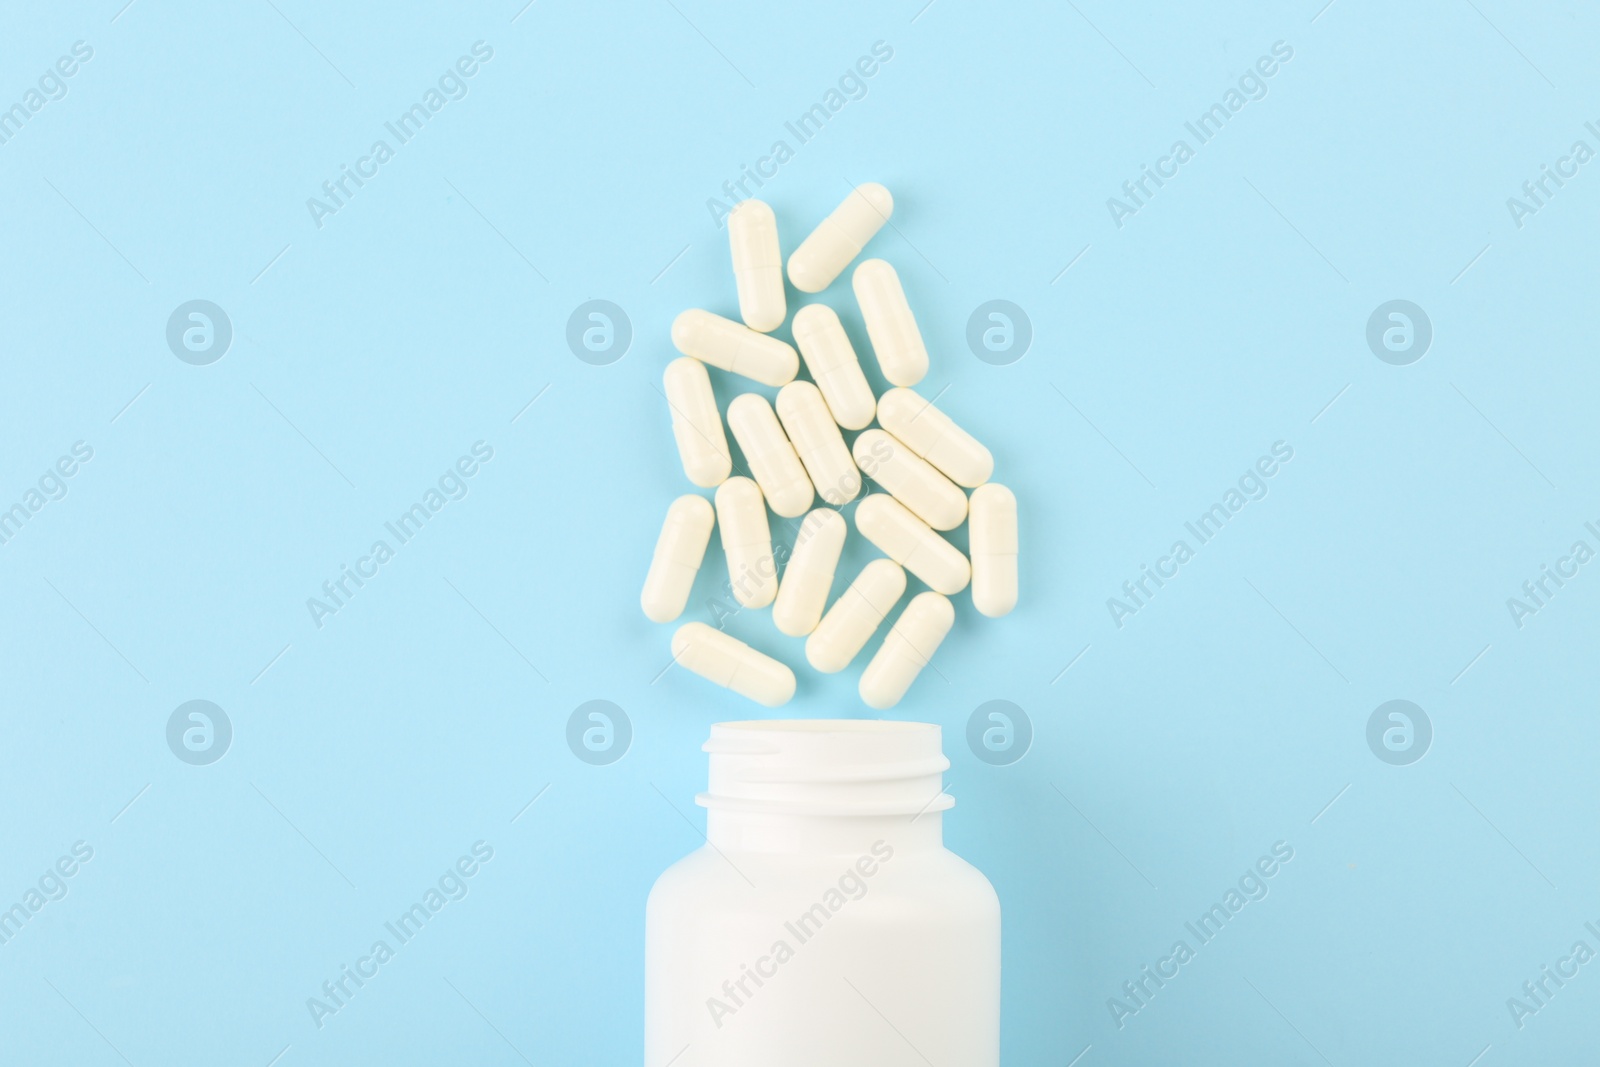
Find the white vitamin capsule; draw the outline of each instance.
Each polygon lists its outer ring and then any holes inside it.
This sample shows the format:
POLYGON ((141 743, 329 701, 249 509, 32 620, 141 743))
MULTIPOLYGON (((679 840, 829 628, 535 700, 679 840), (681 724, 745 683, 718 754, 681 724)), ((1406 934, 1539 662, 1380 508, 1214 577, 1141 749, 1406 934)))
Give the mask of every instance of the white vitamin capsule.
POLYGON ((793 698, 796 686, 795 675, 789 667, 727 634, 701 622, 691 622, 679 627, 672 639, 673 660, 697 675, 768 707, 779 707, 793 698))
POLYGON ((759 486, 749 478, 735 476, 724 481, 715 492, 716 518, 734 596, 743 607, 762 608, 773 602, 778 587, 776 566, 772 550, 765 504, 759 486))
POLYGON ((787 314, 782 262, 775 216, 770 206, 759 200, 749 199, 738 203, 728 215, 728 225, 732 258, 741 316, 746 326, 759 332, 770 332, 782 324, 787 314))
POLYGON ((935 592, 925 592, 914 597, 892 627, 862 675, 858 690, 863 701, 876 710, 890 709, 900 701, 951 629, 954 621, 954 607, 947 598, 935 592))
POLYGON ((951 530, 963 523, 967 513, 967 497, 963 491, 903 443, 882 429, 872 429, 859 434, 852 447, 857 466, 932 528, 938 530, 951 530))
POLYGON ((928 371, 929 360, 926 348, 896 271, 885 260, 873 259, 863 262, 854 272, 852 284, 873 349, 884 377, 895 386, 909 387, 919 383, 928 371))
POLYGON ((892 560, 876 559, 868 564, 828 610, 806 642, 806 657, 812 666, 822 673, 835 673, 845 668, 866 644, 906 588, 905 571, 892 560))
POLYGON ((814 499, 812 485, 791 444, 767 400, 758 394, 746 393, 735 398, 728 407, 727 422, 746 459, 767 503, 777 515, 787 518, 799 517, 809 509, 814 499))
POLYGON ((821 393, 814 384, 806 381, 794 381, 780 390, 776 402, 776 413, 812 483, 823 500, 837 508, 856 498, 861 488, 861 476, 821 393))
POLYGON ((808 635, 815 630, 822 616, 847 534, 847 524, 838 512, 822 508, 810 512, 801 524, 792 553, 784 569, 773 609, 773 621, 781 633, 796 637, 808 635))
POLYGON ((798 355, 791 346, 779 339, 753 330, 744 325, 700 309, 683 311, 675 320, 672 329, 673 343, 680 352, 723 370, 738 374, 770 386, 781 386, 793 380, 799 368, 798 355))
POLYGON ((641 594, 641 605, 645 615, 652 621, 662 623, 676 619, 684 609, 707 547, 714 523, 714 510, 710 502, 697 495, 689 494, 678 498, 669 506, 641 594))
POLYGON ((855 188, 834 211, 805 239, 787 261, 790 281, 800 290, 809 293, 820 292, 835 280, 888 220, 893 211, 893 198, 886 188, 876 183, 865 183, 855 188))
POLYGON ((1016 498, 1010 489, 1000 484, 990 482, 973 491, 970 503, 970 539, 973 603, 979 612, 990 617, 1004 616, 1015 607, 1018 597, 1018 523, 1016 498))
POLYGON ((877 417, 880 425, 917 455, 926 460, 958 485, 968 488, 975 488, 987 482, 993 472, 994 462, 991 452, 930 402, 907 387, 887 390, 877 401, 877 417))
POLYGON ((947 596, 956 594, 969 583, 971 571, 967 558, 897 500, 887 494, 875 493, 867 496, 858 504, 855 519, 858 531, 893 560, 921 579, 934 590, 947 596))
POLYGON ((705 366, 697 360, 682 356, 668 364, 664 373, 664 392, 671 411, 673 432, 685 474, 694 484, 708 488, 721 484, 731 472, 732 462, 720 415, 705 366))
POLYGON ((837 314, 825 304, 810 304, 797 311, 792 326, 793 335, 807 369, 821 391, 834 420, 845 429, 860 430, 872 423, 875 412, 874 396, 854 350, 837 314))

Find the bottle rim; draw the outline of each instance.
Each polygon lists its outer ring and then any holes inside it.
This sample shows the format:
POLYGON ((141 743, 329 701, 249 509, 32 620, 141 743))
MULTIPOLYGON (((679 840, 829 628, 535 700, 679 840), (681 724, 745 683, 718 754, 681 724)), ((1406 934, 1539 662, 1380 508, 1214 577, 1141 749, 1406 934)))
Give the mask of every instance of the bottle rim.
POLYGON ((715 724, 703 748, 710 756, 709 789, 695 798, 697 804, 710 809, 767 814, 854 816, 903 814, 916 816, 950 808, 955 800, 943 791, 942 774, 951 764, 941 751, 941 730, 937 724, 875 719, 796 719, 788 720, 750 720, 715 724))

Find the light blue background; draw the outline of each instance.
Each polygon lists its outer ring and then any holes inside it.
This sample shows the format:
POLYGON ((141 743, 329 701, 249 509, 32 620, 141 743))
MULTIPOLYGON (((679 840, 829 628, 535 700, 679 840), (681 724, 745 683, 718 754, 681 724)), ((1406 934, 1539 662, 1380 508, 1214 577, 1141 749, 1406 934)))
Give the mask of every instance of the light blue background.
MULTIPOLYGON (((0 104, 8 106, 79 39, 94 56, 0 151, 4 224, 0 503, 9 507, 77 440, 95 455, 0 551, 4 739, 0 762, 0 907, 82 839, 95 856, 0 952, 0 1059, 77 1064, 638 1063, 643 900, 656 874, 698 843, 707 725, 762 711, 667 664, 669 631, 638 614, 637 591, 665 505, 685 488, 658 391, 672 316, 688 305, 735 311, 726 243, 705 205, 880 40, 894 56, 765 189, 789 249, 858 181, 880 180, 896 193, 894 224, 869 249, 898 266, 934 357, 925 389, 991 446, 1022 503, 1024 603, 1011 617, 986 621, 960 596, 958 626, 895 716, 942 723, 952 763, 947 841, 995 882, 1005 913, 1004 1059, 1007 1063, 1548 1064, 1593 1055, 1600 962, 1591 963, 1519 1031, 1505 1003, 1600 921, 1595 563, 1518 629, 1505 602, 1600 520, 1593 311, 1600 163, 1591 163, 1519 230, 1505 202, 1600 120, 1599 17, 1584 5, 1471 0, 1202 5, 829 3, 767 11, 696 1, 337 5, 106 0, 9 8, 0 37, 0 104), (319 1030, 306 1002, 478 839, 495 850, 469 887, 319 1030), (1117 629, 1105 603, 1279 439, 1295 457, 1144 609, 1117 629), (1121 1030, 1105 1004, 1280 839, 1295 859, 1121 1030), (480 439, 494 459, 334 617, 315 627, 305 603, 480 439), (319 230, 305 204, 479 39, 495 51, 467 87, 319 230), (1295 53, 1253 101, 1120 230, 1105 204, 1280 39, 1295 53), (215 700, 233 721, 232 749, 210 767, 180 763, 165 743, 167 716, 189 699, 215 700), (997 697, 1024 707, 1037 736, 1020 763, 990 767, 965 747, 967 716, 997 697), (236 337, 219 363, 191 367, 166 348, 168 314, 195 297, 226 308, 236 337), (992 297, 1023 306, 1036 336, 1019 363, 992 367, 966 349, 967 316, 992 297), (568 314, 593 297, 625 307, 635 341, 612 366, 581 363, 564 343, 568 314), (1436 334, 1421 362, 1391 367, 1365 345, 1368 314, 1395 297, 1422 305, 1436 334), (595 697, 627 710, 633 747, 609 767, 580 763, 564 742, 568 714, 595 697), (1420 763, 1383 764, 1364 739, 1372 709, 1400 697, 1425 708, 1436 735, 1420 763)), ((805 670, 790 715, 858 716, 857 668, 827 680, 805 670)), ((798 666, 801 645, 747 612, 728 629, 798 666)), ((690 614, 706 619, 722 557, 713 547, 690 614)), ((846 283, 823 294, 864 342, 846 283)), ((840 580, 872 554, 856 542, 840 580)))

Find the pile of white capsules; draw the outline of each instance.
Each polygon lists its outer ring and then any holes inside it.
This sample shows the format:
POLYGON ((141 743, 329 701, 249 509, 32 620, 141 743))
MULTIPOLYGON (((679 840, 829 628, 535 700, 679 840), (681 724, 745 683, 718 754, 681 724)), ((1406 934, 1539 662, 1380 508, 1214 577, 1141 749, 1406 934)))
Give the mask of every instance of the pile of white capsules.
MULTIPOLYGON (((897 705, 954 624, 953 596, 971 584, 973 605, 985 616, 1005 616, 1018 600, 1018 525, 1015 495, 990 479, 995 464, 989 450, 913 389, 930 367, 927 351, 895 269, 881 258, 863 261, 853 274, 853 288, 880 371, 894 387, 876 399, 836 312, 821 302, 796 311, 791 329, 800 351, 770 334, 788 314, 776 218, 766 202, 745 199, 727 217, 742 325, 704 310, 684 310, 671 327, 679 357, 665 368, 664 387, 683 469, 694 485, 715 489, 715 506, 696 493, 677 497, 668 510, 640 599, 646 617, 664 624, 683 612, 715 525, 719 529, 733 595, 745 609, 772 606, 775 625, 785 635, 807 637, 805 657, 818 672, 838 673, 856 657, 906 591, 908 570, 931 588, 909 600, 860 678, 859 695, 872 708, 897 705), (856 530, 888 556, 868 563, 830 607, 826 603, 848 532, 840 509, 860 494, 863 473, 886 492, 869 494, 855 507, 856 530), (744 393, 729 403, 726 420, 755 478, 736 476, 706 365, 779 389, 775 407, 758 393, 744 393), (780 580, 766 508, 785 518, 804 517, 780 580), (970 559, 939 534, 969 520, 970 559), (795 379, 802 356, 813 382, 795 379), (848 448, 840 430, 860 431, 848 448), (811 508, 816 495, 831 507, 811 508)), ((787 277, 803 293, 819 293, 838 277, 892 215, 893 197, 881 184, 858 186, 789 256, 787 277)), ((671 640, 675 663, 770 708, 793 697, 797 683, 792 669, 711 625, 690 621, 671 640)))

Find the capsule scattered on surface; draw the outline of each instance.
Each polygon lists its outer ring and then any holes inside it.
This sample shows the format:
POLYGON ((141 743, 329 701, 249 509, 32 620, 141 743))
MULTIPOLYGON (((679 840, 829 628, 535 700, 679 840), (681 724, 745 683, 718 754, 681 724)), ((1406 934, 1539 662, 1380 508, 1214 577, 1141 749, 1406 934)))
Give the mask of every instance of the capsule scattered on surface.
POLYGON ((903 697, 951 629, 954 621, 954 607, 948 599, 936 592, 924 592, 913 598, 891 628, 880 647, 862 674, 858 688, 862 700, 872 708, 882 710, 895 706, 903 697))
POLYGON ((859 434, 852 447, 857 466, 924 522, 935 530, 951 530, 963 523, 967 513, 967 496, 962 490, 898 439, 883 430, 871 429, 859 434))
POLYGON ((679 314, 673 323, 672 334, 673 343, 680 352, 710 365, 770 386, 782 386, 793 380, 799 368, 799 358, 793 347, 779 339, 753 330, 742 324, 701 309, 689 309, 679 314))
POLYGON ((698 675, 767 707, 778 707, 788 702, 794 695, 796 684, 794 673, 789 667, 729 635, 702 622, 689 622, 678 628, 672 639, 672 651, 675 662, 698 675))
POLYGON ((923 379, 929 368, 928 353, 897 273, 891 265, 882 259, 872 259, 863 262, 853 274, 852 283, 874 353, 883 376, 893 385, 904 387, 914 386, 923 379))
POLYGON ((1018 572, 1018 521, 1016 497, 1005 485, 990 482, 973 491, 970 503, 970 539, 973 603, 979 612, 990 617, 1006 616, 1017 604, 1019 587, 1018 572))
POLYGON ((810 512, 802 522, 793 550, 783 572, 778 593, 773 606, 773 620, 779 631, 789 636, 806 636, 815 630, 822 616, 847 534, 847 524, 838 512, 823 507, 810 512))
POLYGON ((765 504, 759 486, 749 478, 735 476, 724 481, 715 492, 716 519, 733 594, 743 607, 760 608, 771 604, 777 593, 777 571, 772 549, 765 504))
POLYGON ((905 571, 892 560, 876 559, 866 565, 825 614, 806 642, 806 656, 809 663, 821 673, 834 673, 844 669, 862 649, 907 588, 905 571))
POLYGON ((826 503, 839 507, 856 498, 862 487, 861 475, 820 391, 812 382, 796 381, 780 389, 776 403, 776 413, 817 493, 826 503))
POLYGON ((886 187, 876 183, 864 183, 853 190, 829 216, 805 239, 788 260, 788 276, 796 288, 807 293, 820 292, 835 280, 888 220, 893 211, 893 199, 886 187))
POLYGON ((814 499, 812 484, 768 401, 756 393, 746 393, 737 397, 730 403, 727 414, 728 426, 744 455, 768 505, 777 514, 786 518, 794 518, 806 513, 814 499))
POLYGON ((671 413, 673 431, 685 475, 696 485, 709 489, 721 484, 732 471, 731 456, 708 373, 703 363, 688 357, 680 357, 667 364, 663 377, 664 391, 671 413))
POLYGON ((971 573, 969 561, 952 545, 898 501, 885 493, 873 493, 865 497, 857 506, 855 518, 858 531, 893 560, 918 577, 934 590, 947 596, 960 592, 969 582, 971 573))
POLYGON ((909 388, 895 388, 887 391, 877 400, 877 417, 880 425, 917 455, 926 460, 958 485, 971 489, 983 485, 993 475, 994 461, 991 452, 929 401, 909 388))
POLYGON ((823 395, 833 419, 846 430, 861 430, 871 423, 875 414, 874 396, 850 341, 838 316, 831 308, 821 304, 810 304, 796 311, 792 327, 793 335, 807 369, 823 395))
POLYGON ((656 623, 670 622, 679 617, 687 603, 696 576, 701 566, 714 524, 714 510, 710 502, 698 495, 688 494, 679 497, 669 506, 641 594, 641 606, 645 615, 656 623))
POLYGON ((771 207, 762 200, 748 199, 737 204, 728 215, 727 223, 741 318, 750 329, 769 333, 782 324, 787 314, 783 275, 783 265, 775 216, 771 207))

